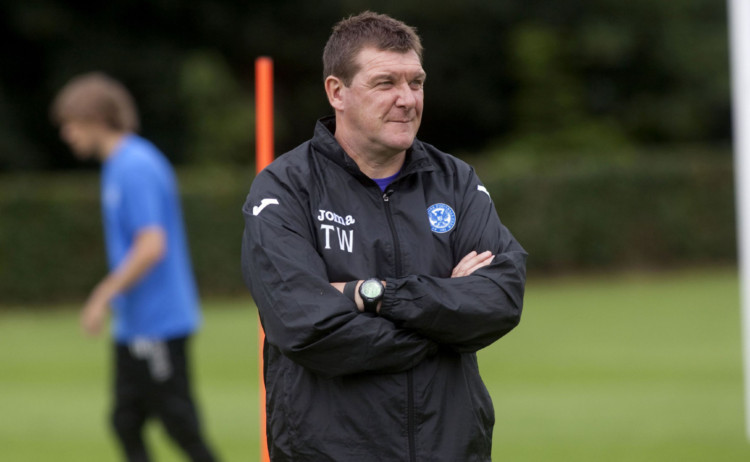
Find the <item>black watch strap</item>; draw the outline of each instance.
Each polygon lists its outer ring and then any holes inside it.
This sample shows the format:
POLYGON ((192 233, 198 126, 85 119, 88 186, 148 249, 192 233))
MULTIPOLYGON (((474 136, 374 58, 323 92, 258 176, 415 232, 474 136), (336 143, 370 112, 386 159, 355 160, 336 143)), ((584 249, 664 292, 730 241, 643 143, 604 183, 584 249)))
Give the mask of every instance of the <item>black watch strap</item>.
POLYGON ((379 302, 379 300, 376 301, 368 303, 363 301, 364 312, 366 313, 377 314, 377 306, 379 302))
POLYGON ((355 297, 355 293, 357 284, 359 281, 357 280, 353 280, 355 281, 350 281, 345 284, 343 292, 344 295, 353 301, 356 301, 355 297))

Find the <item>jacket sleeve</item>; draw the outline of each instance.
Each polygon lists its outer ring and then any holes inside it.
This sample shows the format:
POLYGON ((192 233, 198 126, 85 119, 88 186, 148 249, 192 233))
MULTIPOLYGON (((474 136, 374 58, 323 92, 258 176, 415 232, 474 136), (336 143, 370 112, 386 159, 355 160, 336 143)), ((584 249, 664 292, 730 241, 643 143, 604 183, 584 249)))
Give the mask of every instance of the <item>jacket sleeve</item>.
POLYGON ((438 350, 438 344, 411 330, 398 328, 388 319, 359 314, 353 302, 330 285, 324 262, 315 249, 309 211, 303 204, 301 193, 290 188, 266 169, 255 180, 243 209, 245 227, 242 245, 242 270, 244 279, 256 302, 268 343, 280 349, 283 354, 299 364, 325 377, 330 377, 363 372, 398 372, 408 370, 438 350))
POLYGON ((489 345, 510 331, 519 323, 522 310, 526 274, 525 265, 527 254, 505 226, 501 223, 489 194, 472 170, 459 208, 452 244, 455 266, 461 258, 473 250, 480 252, 491 250, 495 256, 491 264, 468 276, 455 278, 441 278, 428 275, 413 275, 401 278, 386 279, 386 288, 380 315, 392 321, 399 327, 410 329, 441 344, 460 352, 474 352, 489 345))

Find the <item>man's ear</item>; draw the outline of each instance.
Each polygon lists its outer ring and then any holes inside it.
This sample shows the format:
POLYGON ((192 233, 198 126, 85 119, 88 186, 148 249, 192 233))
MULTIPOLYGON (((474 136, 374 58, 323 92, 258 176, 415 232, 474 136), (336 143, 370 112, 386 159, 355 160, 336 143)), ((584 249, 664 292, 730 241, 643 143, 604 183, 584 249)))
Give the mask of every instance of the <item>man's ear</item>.
POLYGON ((328 76, 325 80, 324 84, 329 103, 335 110, 343 110, 344 106, 342 93, 345 91, 345 86, 343 82, 340 78, 333 76, 328 76))

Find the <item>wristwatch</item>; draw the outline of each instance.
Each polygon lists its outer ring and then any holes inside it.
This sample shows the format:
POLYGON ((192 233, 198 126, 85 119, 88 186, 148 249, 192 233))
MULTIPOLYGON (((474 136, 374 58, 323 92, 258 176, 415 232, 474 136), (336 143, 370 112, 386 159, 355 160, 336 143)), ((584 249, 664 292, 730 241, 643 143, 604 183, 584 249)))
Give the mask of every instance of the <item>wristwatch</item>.
POLYGON ((372 278, 364 281, 360 286, 359 293, 363 301, 364 311, 370 313, 377 314, 377 307, 379 303, 383 298, 385 288, 379 279, 372 278))

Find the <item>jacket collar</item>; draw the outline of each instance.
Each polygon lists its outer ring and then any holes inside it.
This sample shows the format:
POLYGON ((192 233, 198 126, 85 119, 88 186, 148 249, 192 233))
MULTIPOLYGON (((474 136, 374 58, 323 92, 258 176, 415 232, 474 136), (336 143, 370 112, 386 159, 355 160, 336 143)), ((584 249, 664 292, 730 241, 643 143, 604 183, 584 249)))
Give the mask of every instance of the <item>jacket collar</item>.
MULTIPOLYGON (((313 137, 311 141, 314 150, 323 155, 335 163, 339 165, 354 176, 367 178, 361 171, 355 162, 345 151, 334 137, 335 129, 335 116, 328 116, 317 120, 313 137)), ((433 171, 434 167, 422 143, 416 138, 411 147, 407 150, 404 164, 401 170, 401 176, 421 171, 433 171)))

